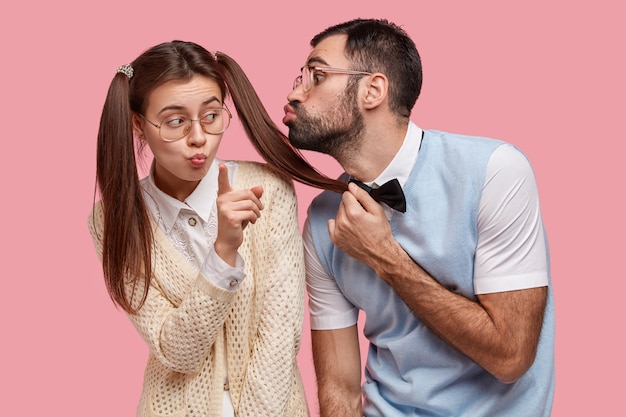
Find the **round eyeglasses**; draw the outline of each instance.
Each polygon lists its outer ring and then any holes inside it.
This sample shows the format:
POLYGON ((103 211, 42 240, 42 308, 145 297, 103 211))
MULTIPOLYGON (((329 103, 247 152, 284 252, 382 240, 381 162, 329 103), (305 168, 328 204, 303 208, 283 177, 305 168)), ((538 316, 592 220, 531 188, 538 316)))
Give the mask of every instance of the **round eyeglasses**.
POLYGON ((151 121, 141 114, 140 116, 159 130, 159 134, 162 140, 166 142, 173 142, 181 139, 188 135, 191 130, 193 122, 198 121, 200 124, 204 133, 212 135, 217 135, 222 133, 228 128, 232 116, 229 110, 225 108, 210 108, 200 115, 198 119, 192 119, 179 114, 170 115, 165 118, 158 124, 151 121))
POLYGON ((327 74, 363 75, 372 75, 372 73, 367 72, 319 66, 305 65, 300 70, 302 74, 295 78, 293 85, 293 89, 295 89, 299 86, 302 85, 304 92, 307 93, 316 85, 323 81, 327 74))

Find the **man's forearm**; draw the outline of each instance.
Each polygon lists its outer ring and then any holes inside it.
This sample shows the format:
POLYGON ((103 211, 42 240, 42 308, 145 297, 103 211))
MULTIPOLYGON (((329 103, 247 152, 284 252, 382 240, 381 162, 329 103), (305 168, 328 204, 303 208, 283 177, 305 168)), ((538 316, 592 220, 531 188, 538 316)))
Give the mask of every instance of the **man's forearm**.
POLYGON ((371 264, 380 277, 390 284, 402 299, 427 327, 450 345, 473 360, 503 382, 512 382, 521 376, 533 362, 541 326, 547 291, 545 287, 491 294, 480 296, 477 302, 446 289, 411 259, 397 243, 388 243, 383 255, 371 264))
POLYGON ((313 356, 317 379, 320 411, 320 417, 362 417, 361 370, 361 364, 357 325, 348 328, 333 330, 312 331, 312 340, 313 356))
POLYGON ((318 393, 320 412, 320 417, 362 417, 362 406, 361 395, 355 398, 354 395, 343 395, 336 390, 322 388, 320 391, 320 386, 318 382, 318 393))

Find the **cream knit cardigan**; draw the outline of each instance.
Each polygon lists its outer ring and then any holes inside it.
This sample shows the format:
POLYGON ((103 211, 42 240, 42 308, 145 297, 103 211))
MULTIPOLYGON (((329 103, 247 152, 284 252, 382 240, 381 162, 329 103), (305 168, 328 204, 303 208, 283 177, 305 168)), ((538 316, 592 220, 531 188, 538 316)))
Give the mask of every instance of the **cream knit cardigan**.
MULTIPOLYGON (((137 315, 128 316, 149 348, 149 357, 145 372, 143 389, 136 416, 168 416, 221 417, 224 373, 223 364, 226 353, 230 392, 237 417, 303 417, 309 415, 296 356, 300 348, 304 309, 304 273, 303 248, 297 220, 297 201, 292 183, 276 176, 263 164, 252 162, 240 162, 234 188, 239 189, 262 185, 264 190, 262 201, 265 207, 259 220, 247 226, 239 252, 245 262, 246 278, 235 291, 225 290, 215 285, 192 268, 181 256, 154 222, 153 276, 147 300, 137 315)), ((89 217, 89 226, 98 254, 102 256, 102 211, 99 202, 89 217)))

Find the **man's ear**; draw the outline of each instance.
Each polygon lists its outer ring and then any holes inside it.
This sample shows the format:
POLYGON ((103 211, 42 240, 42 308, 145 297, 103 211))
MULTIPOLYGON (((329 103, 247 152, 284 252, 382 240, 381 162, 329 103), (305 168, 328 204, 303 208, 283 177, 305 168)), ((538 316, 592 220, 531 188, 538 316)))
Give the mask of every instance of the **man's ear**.
POLYGON ((143 121, 138 114, 134 113, 132 113, 132 119, 133 131, 136 136, 142 139, 145 137, 143 127, 143 121))
POLYGON ((388 80, 384 74, 380 73, 375 73, 370 76, 370 80, 367 82, 367 88, 363 103, 365 109, 373 109, 379 106, 383 102, 387 99, 388 89, 388 80))

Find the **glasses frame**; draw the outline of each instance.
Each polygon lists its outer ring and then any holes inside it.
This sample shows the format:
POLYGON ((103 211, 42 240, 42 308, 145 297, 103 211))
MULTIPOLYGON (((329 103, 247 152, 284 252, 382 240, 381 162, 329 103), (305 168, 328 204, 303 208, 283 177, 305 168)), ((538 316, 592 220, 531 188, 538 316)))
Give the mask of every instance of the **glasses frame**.
POLYGON ((323 73, 335 74, 356 75, 372 75, 373 73, 368 72, 351 70, 329 67, 320 66, 312 65, 306 65, 300 68, 301 74, 295 78, 293 86, 294 91, 299 85, 302 85, 303 90, 306 94, 313 89, 314 83, 314 71, 319 71, 323 73), (303 81, 305 74, 305 69, 308 73, 308 88, 303 81))
MULTIPOLYGON (((207 132, 205 128, 204 124, 202 124, 201 119, 188 119, 192 126, 194 121, 198 121, 204 133, 210 135, 218 135, 224 133, 230 125, 230 120, 232 119, 232 115, 229 109, 226 106, 218 108, 212 109, 210 110, 224 110, 228 116, 228 123, 225 128, 218 132, 207 132)), ((161 131, 161 126, 163 125, 163 121, 158 124, 150 120, 145 116, 143 114, 139 114, 143 119, 158 129, 160 139, 164 141, 169 143, 178 141, 184 138, 192 131, 190 127, 189 131, 179 138, 174 140, 168 139, 163 138, 161 131)), ((165 120, 166 118, 162 119, 165 120)))

